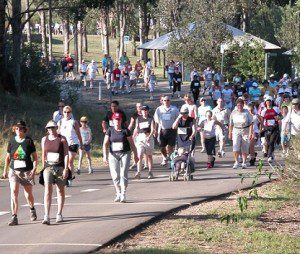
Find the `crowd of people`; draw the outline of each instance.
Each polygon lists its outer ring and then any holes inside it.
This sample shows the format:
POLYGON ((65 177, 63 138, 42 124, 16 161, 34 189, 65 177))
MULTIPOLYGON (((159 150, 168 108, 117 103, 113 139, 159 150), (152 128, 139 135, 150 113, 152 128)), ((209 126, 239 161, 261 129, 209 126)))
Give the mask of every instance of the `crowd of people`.
MULTIPOLYGON (((111 101, 110 109, 105 115, 101 124, 104 137, 103 146, 103 160, 109 167, 116 193, 115 202, 126 202, 126 191, 128 184, 128 172, 130 168, 136 168, 134 178, 140 180, 142 168, 148 169, 148 179, 154 178, 153 157, 155 141, 159 145, 162 159, 161 166, 167 166, 175 170, 177 175, 187 167, 187 158, 194 157, 198 134, 201 151, 207 154, 207 169, 215 167, 217 157, 226 157, 225 146, 232 139, 232 149, 234 158, 233 169, 255 166, 259 150, 270 164, 274 161, 276 146, 282 144, 282 156, 288 156, 292 141, 300 131, 300 116, 299 83, 290 79, 286 73, 279 81, 272 75, 260 84, 251 75, 244 83, 238 72, 230 83, 225 81, 223 75, 209 67, 201 73, 194 68, 191 73, 191 81, 188 92, 183 97, 184 102, 178 108, 171 101, 176 93, 181 97, 182 74, 181 65, 172 61, 166 67, 169 77, 170 94, 161 94, 158 107, 150 109, 147 104, 136 103, 136 110, 129 119, 116 100, 111 101), (135 162, 130 166, 131 157, 135 162)), ((56 222, 63 222, 62 212, 65 198, 65 186, 72 186, 75 174, 80 175, 83 156, 86 155, 88 162, 88 173, 93 174, 91 151, 92 132, 86 116, 82 116, 78 122, 74 118, 71 107, 60 101, 52 118, 46 125, 47 135, 41 140, 42 152, 42 171, 39 181, 45 185, 44 201, 45 213, 42 224, 50 225, 50 210, 53 185, 56 185, 58 200, 56 222), (74 161, 79 151, 79 167, 75 170, 74 161)), ((38 163, 38 158, 33 140, 26 135, 28 128, 23 120, 12 126, 15 135, 8 145, 3 176, 9 179, 11 191, 12 215, 9 225, 17 225, 18 195, 20 185, 24 186, 24 192, 30 208, 30 219, 33 221, 37 219, 32 188, 38 163)), ((150 60, 143 66, 139 62, 129 70, 130 63, 125 53, 120 60, 123 70, 107 56, 102 61, 102 75, 111 78, 112 83, 107 82, 114 94, 125 92, 120 80, 122 75, 127 93, 132 88, 137 74, 131 79, 131 72, 149 74, 144 81, 145 91, 151 88, 151 82, 156 82, 150 60)), ((99 72, 97 67, 93 67, 95 60, 86 67, 80 67, 83 73, 91 75, 95 72, 99 72)), ((153 99, 152 93, 149 99, 153 99)))

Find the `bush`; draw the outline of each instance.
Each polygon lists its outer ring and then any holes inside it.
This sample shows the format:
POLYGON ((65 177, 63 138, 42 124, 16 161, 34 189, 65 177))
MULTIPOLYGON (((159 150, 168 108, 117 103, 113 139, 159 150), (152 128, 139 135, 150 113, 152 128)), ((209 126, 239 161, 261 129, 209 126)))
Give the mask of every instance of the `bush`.
POLYGON ((51 100, 58 101, 60 96, 60 90, 58 85, 55 81, 53 73, 51 68, 41 57, 39 50, 36 46, 25 46, 22 50, 21 76, 21 91, 30 94, 34 94, 41 97, 47 98, 51 98, 51 100))

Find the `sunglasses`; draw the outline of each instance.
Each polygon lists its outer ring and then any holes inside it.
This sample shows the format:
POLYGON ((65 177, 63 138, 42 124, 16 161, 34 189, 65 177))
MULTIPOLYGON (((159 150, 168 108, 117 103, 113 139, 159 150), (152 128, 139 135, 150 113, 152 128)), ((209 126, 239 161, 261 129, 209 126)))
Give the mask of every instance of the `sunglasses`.
POLYGON ((162 100, 165 101, 171 101, 169 100, 162 100))
POLYGON ((87 121, 79 121, 82 123, 87 123, 87 121))
POLYGON ((46 129, 55 129, 55 127, 49 127, 46 129))
POLYGON ((16 130, 23 131, 26 129, 23 127, 16 127, 16 130))
POLYGON ((58 106, 59 108, 63 108, 65 106, 59 105, 58 106))
POLYGON ((68 114, 72 112, 70 111, 64 111, 64 113, 68 114))

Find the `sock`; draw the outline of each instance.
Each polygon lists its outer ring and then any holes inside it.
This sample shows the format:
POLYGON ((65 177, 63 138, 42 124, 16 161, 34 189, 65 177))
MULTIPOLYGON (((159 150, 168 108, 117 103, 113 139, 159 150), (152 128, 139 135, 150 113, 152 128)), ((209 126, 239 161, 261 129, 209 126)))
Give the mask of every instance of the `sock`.
POLYGON ((30 207, 30 210, 35 210, 34 205, 31 209, 30 207))

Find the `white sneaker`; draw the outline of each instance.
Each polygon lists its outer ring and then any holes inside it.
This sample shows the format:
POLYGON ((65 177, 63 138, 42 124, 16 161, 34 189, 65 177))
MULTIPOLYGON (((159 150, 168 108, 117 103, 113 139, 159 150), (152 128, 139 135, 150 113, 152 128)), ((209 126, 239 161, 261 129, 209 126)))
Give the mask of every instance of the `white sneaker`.
POLYGON ((88 174, 93 174, 93 169, 91 168, 89 168, 88 174))
POLYGON ((225 154, 224 150, 221 151, 221 156, 224 157, 225 157, 226 153, 225 154))
POLYGON ((67 187, 71 187, 72 185, 72 180, 68 180, 68 182, 67 187))
POLYGON ((50 218, 49 217, 45 215, 43 220, 42 223, 42 224, 49 225, 50 225, 50 218))
POLYGON ((271 157, 270 158, 269 156, 268 161, 270 164, 273 160, 273 158, 271 157))
POLYGON ((121 194, 120 201, 122 203, 126 203, 126 198, 125 194, 121 194))
POLYGON ((246 163, 242 163, 242 169, 246 169, 247 167, 246 163))
POLYGON ((117 194, 116 195, 116 199, 115 197, 114 202, 120 202, 121 196, 121 194, 119 193, 117 194))
POLYGON ((233 169, 237 169, 239 167, 239 163, 237 162, 235 162, 233 166, 233 169))
POLYGON ((200 152, 203 153, 205 152, 205 148, 202 148, 200 152))
POLYGON ((60 223, 63 222, 63 216, 61 214, 57 214, 56 217, 56 223, 60 223))
POLYGON ((167 164, 167 159, 163 159, 163 160, 160 165, 162 166, 166 166, 167 164))

